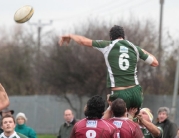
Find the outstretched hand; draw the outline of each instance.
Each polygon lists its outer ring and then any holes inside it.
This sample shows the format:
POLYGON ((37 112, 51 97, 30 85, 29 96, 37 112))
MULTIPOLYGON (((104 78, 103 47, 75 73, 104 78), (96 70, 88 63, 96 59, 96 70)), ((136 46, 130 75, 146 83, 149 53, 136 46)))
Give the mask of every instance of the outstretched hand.
POLYGON ((141 122, 143 119, 144 118, 140 115, 137 115, 138 120, 141 122))
POLYGON ((60 36, 59 45, 61 46, 66 43, 68 45, 69 44, 71 39, 70 36, 71 35, 65 35, 61 37, 60 36))
POLYGON ((107 101, 110 107, 112 104, 113 103, 109 100, 110 94, 107 94, 107 101))

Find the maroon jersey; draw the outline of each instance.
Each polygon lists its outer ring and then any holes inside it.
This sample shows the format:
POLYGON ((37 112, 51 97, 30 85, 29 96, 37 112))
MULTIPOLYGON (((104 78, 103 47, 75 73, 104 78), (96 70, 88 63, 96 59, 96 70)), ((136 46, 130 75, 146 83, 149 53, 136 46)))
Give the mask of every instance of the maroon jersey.
POLYGON ((86 119, 83 119, 76 123, 72 130, 70 138, 119 138, 119 136, 118 129, 112 124, 111 124, 108 122, 102 119, 99 119, 89 120, 85 118, 86 119))
POLYGON ((119 129, 120 133, 120 138, 143 138, 143 134, 138 124, 134 122, 127 118, 114 118, 116 117, 109 119, 109 122, 112 123, 119 129))

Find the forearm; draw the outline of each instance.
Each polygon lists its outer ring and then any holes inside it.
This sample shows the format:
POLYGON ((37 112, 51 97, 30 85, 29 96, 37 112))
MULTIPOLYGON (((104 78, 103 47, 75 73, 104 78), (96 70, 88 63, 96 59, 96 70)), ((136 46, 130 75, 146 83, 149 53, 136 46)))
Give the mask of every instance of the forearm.
POLYGON ((153 136, 156 137, 160 136, 160 130, 156 127, 158 126, 156 126, 152 123, 145 120, 142 120, 141 122, 153 136))
POLYGON ((146 54, 147 54, 153 58, 153 62, 152 62, 151 66, 154 66, 155 67, 159 65, 159 64, 156 58, 154 57, 156 56, 154 56, 145 50, 143 48, 142 51, 146 54))
POLYGON ((4 93, 3 91, 3 94, 1 91, 0 98, 0 110, 1 110, 5 108, 10 104, 8 96, 5 91, 4 93))
POLYGON ((109 106, 104 113, 103 117, 101 118, 104 119, 108 119, 112 117, 112 110, 111 112, 110 106, 109 106))
POLYGON ((8 96, 3 86, 0 84, 0 110, 4 109, 5 108, 10 104, 8 96))
POLYGON ((92 40, 83 36, 76 35, 70 34, 70 38, 72 39, 79 44, 85 46, 90 46, 91 48, 92 44, 92 40))

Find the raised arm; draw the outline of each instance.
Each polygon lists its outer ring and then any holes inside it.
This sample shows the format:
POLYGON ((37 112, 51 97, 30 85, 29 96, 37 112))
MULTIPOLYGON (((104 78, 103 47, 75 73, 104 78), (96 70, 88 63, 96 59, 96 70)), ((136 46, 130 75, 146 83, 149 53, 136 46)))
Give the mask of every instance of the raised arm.
POLYGON ((0 110, 2 110, 8 106, 10 104, 8 96, 3 86, 0 84, 0 110))
POLYGON ((113 115, 112 111, 111 110, 110 106, 109 106, 104 113, 102 117, 102 119, 108 119, 112 117, 113 115))
POLYGON ((161 130, 151 122, 148 121, 144 119, 139 115, 138 114, 139 123, 144 125, 147 129, 154 137, 158 137, 162 135, 161 132, 161 130))
POLYGON ((66 44, 68 45, 71 39, 78 43, 79 44, 84 46, 88 46, 91 47, 92 45, 92 40, 83 36, 70 34, 71 35, 65 35, 60 38, 60 42, 59 43, 61 47, 64 43, 68 43, 66 44))
POLYGON ((112 111, 111 110, 111 106, 112 102, 110 101, 109 100, 110 94, 108 94, 107 97, 107 101, 109 105, 109 106, 104 113, 102 117, 102 119, 108 119, 112 117, 113 115, 112 111))
POLYGON ((142 51, 146 54, 148 54, 151 58, 152 56, 152 61, 150 65, 155 67, 159 65, 159 64, 156 58, 154 57, 156 56, 154 56, 145 50, 143 48, 142 51))

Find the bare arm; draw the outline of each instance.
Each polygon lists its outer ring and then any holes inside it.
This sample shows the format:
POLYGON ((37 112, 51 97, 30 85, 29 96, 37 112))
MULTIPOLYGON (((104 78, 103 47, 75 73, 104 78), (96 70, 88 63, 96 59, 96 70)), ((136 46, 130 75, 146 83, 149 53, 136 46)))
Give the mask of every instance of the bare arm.
POLYGON ((159 64, 156 58, 154 57, 156 56, 154 56, 145 50, 143 48, 142 51, 146 54, 147 54, 153 58, 153 61, 150 65, 155 67, 159 65, 159 64))
POLYGON ((109 106, 104 113, 102 119, 108 119, 112 117, 113 115, 112 110, 111 112, 110 106, 109 106))
POLYGON ((111 106, 112 102, 110 101, 109 100, 110 94, 108 94, 107 97, 107 101, 109 105, 109 106, 104 113, 102 119, 108 119, 112 117, 113 115, 112 111, 111 110, 111 106))
POLYGON ((160 131, 158 127, 153 124, 153 123, 148 121, 144 119, 139 115, 138 116, 139 122, 144 125, 151 134, 155 137, 159 137, 160 135, 160 131))
POLYGON ((68 43, 66 44, 68 45, 71 39, 78 43, 79 44, 84 46, 88 46, 91 47, 92 45, 92 40, 83 36, 70 34, 71 35, 67 35, 63 36, 60 38, 60 43, 59 41, 61 47, 64 43, 68 43))
POLYGON ((3 86, 0 84, 0 110, 4 109, 5 108, 10 104, 8 96, 3 86))

